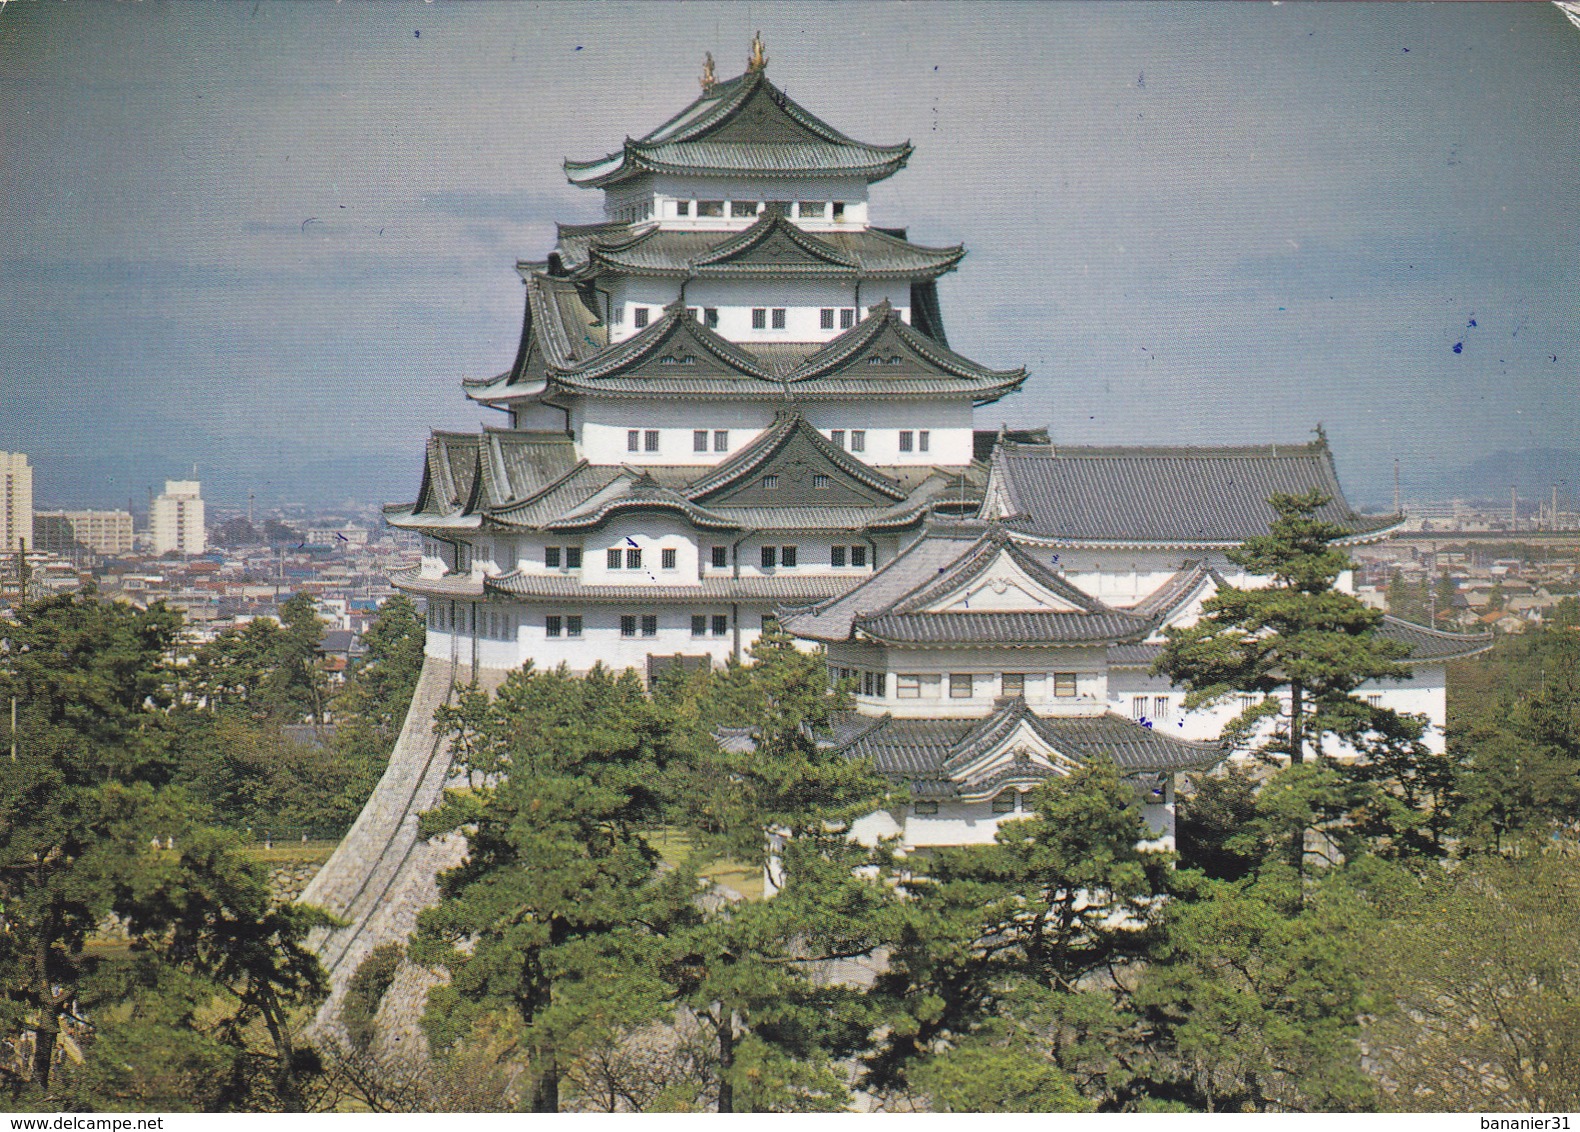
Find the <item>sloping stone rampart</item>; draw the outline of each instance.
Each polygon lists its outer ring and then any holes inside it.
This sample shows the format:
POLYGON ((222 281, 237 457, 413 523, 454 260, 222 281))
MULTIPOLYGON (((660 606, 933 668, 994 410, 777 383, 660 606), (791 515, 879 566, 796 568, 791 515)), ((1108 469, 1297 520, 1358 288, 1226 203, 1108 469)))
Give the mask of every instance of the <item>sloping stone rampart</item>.
MULTIPOLYGON (((429 656, 425 660, 408 712, 385 772, 349 832, 300 897, 301 902, 318 905, 348 923, 342 928, 320 931, 312 941, 330 976, 332 990, 314 1025, 321 1037, 341 1038, 339 1008, 351 976, 375 947, 388 942, 406 943, 421 910, 438 901, 437 873, 458 864, 465 854, 465 839, 458 836, 424 839, 418 834, 421 814, 437 805, 452 779, 450 740, 433 726, 436 709, 452 701, 458 686, 475 679, 483 689, 493 691, 508 675, 504 670, 476 669, 429 656)), ((379 1017, 400 1033, 380 1033, 381 1044, 394 1045, 409 1056, 421 1056, 423 1042, 416 1026, 432 975, 403 964, 379 1017)))

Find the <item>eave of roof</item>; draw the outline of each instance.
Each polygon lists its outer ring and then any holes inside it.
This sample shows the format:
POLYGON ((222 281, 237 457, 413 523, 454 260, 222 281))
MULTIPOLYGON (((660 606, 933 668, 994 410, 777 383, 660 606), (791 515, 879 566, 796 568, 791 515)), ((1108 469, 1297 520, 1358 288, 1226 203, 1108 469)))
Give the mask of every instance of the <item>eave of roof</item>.
POLYGON ((581 187, 609 187, 647 171, 675 171, 714 175, 773 173, 792 176, 814 176, 835 173, 862 175, 873 181, 890 175, 904 165, 912 150, 909 143, 893 146, 875 146, 850 139, 791 100, 758 70, 718 83, 656 129, 639 139, 627 138, 620 151, 589 161, 565 161, 567 179, 581 187), (800 135, 799 141, 745 139, 728 142, 709 142, 709 138, 732 124, 754 99, 766 99, 785 116, 791 136, 800 135))
POLYGON ((830 441, 808 423, 800 413, 790 409, 777 414, 774 424, 745 447, 712 469, 710 473, 688 486, 687 494, 690 499, 700 502, 746 480, 775 456, 796 436, 803 438, 832 465, 871 489, 893 500, 904 500, 907 494, 898 483, 855 458, 830 441))

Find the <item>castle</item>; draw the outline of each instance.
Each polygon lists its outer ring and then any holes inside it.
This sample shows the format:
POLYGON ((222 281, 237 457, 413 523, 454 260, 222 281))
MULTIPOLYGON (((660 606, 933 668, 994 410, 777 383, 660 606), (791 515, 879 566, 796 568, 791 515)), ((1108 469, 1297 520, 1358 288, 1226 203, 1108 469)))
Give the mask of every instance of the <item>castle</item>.
MULTIPOLYGON (((1357 515, 1344 500, 1325 438, 1307 444, 1225 448, 1083 448, 1050 445, 1045 435, 975 432, 972 410, 1017 392, 1027 373, 981 365, 950 348, 936 281, 959 266, 964 248, 923 246, 869 216, 869 187, 904 168, 912 146, 860 142, 824 122, 769 81, 760 39, 742 76, 718 82, 708 61, 700 96, 659 127, 600 158, 564 163, 572 184, 604 193, 604 222, 562 227, 546 259, 516 264, 526 293, 520 346, 510 367, 493 378, 463 382, 467 397, 503 414, 503 427, 431 435, 417 500, 385 509, 391 525, 423 534, 423 563, 394 582, 427 602, 429 658, 478 672, 537 666, 662 668, 741 661, 769 621, 827 649, 830 679, 850 681, 856 704, 829 741, 911 786, 910 812, 875 818, 873 828, 917 845, 991 840, 998 821, 1023 811, 1034 783, 1099 751, 1112 755, 1136 782, 1158 834, 1172 835, 1174 771, 1220 762, 1217 734, 1239 705, 1186 713, 1181 690, 1147 674, 1168 625, 1189 624, 1219 584, 1254 585, 1224 555, 1273 518, 1268 495, 1318 490, 1331 499, 1319 516, 1344 525, 1351 543, 1384 539, 1402 518, 1357 515)), ((1446 661, 1486 642, 1388 619, 1383 632, 1411 644, 1411 679, 1362 690, 1373 702, 1429 716, 1441 741, 1446 661)))

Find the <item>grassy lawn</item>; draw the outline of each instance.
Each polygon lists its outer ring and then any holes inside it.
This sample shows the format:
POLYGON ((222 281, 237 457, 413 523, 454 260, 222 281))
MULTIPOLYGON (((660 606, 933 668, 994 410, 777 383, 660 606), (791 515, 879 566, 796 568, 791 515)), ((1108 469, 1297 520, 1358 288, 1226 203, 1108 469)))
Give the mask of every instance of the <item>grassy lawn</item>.
POLYGON ((270 867, 308 864, 321 865, 327 861, 339 843, 332 841, 285 842, 281 841, 268 848, 258 845, 248 846, 242 850, 242 855, 247 859, 270 867))
MULTIPOLYGON (((761 869, 725 859, 719 859, 707 863, 699 869, 700 875, 718 884, 738 892, 748 900, 759 901, 763 899, 763 879, 761 869)), ((677 865, 685 861, 692 851, 692 846, 684 835, 670 828, 648 832, 647 840, 668 864, 677 865)))

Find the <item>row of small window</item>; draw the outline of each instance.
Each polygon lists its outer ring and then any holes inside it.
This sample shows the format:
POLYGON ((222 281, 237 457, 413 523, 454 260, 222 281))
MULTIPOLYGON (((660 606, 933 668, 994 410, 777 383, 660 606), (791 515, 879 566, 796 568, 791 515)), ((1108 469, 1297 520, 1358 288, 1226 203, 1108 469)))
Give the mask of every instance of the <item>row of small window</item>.
MULTIPOLYGON (((751 327, 755 330, 784 330, 788 328, 788 308, 749 308, 751 312, 751 327)), ((856 308, 819 308, 819 329, 832 330, 847 330, 853 328, 856 322, 856 308)), ((719 325, 719 308, 687 308, 690 316, 710 329, 717 329, 719 325)), ((654 307, 637 306, 632 309, 633 328, 637 330, 645 329, 651 323, 654 307)), ((696 365, 695 355, 673 356, 667 355, 659 359, 660 365, 696 365)), ((612 321, 618 325, 623 319, 623 307, 616 306, 612 312, 612 321)), ((870 363, 883 362, 883 358, 869 358, 870 363)), ((891 362, 898 364, 900 358, 894 357, 891 362)))
MULTIPOLYGON (((643 551, 639 548, 623 548, 613 547, 606 550, 606 569, 611 570, 640 570, 643 566, 643 551)), ((677 570, 678 552, 676 548, 660 548, 660 569, 667 571, 677 570)))
MULTIPOLYGON (((992 799, 992 812, 996 814, 1014 813, 1018 810, 1023 813, 1032 813, 1031 793, 1026 791, 1018 791, 1011 789, 1003 791, 992 799)), ((936 815, 939 811, 939 804, 935 801, 918 801, 913 804, 914 814, 925 816, 936 815)))
POLYGON ((516 629, 516 619, 514 615, 488 610, 477 610, 473 607, 450 602, 432 602, 427 609, 427 624, 436 630, 475 632, 478 636, 500 640, 513 640, 516 629), (471 622, 468 613, 469 608, 476 622, 471 622))
POLYGON ((857 693, 866 697, 884 698, 887 693, 887 673, 839 667, 831 667, 829 671, 833 682, 841 683, 848 682, 852 683, 857 693))
POLYGON ((1169 696, 1159 695, 1150 698, 1151 709, 1149 714, 1149 696, 1132 696, 1132 717, 1137 720, 1149 719, 1157 720, 1170 718, 1172 711, 1171 700, 1169 696))
POLYGON ((837 222, 845 218, 846 201, 782 201, 704 200, 686 199, 674 201, 676 216, 682 218, 696 217, 701 218, 755 218, 769 205, 775 206, 784 216, 801 219, 824 219, 830 217, 837 222))
MULTIPOLYGON (((901 674, 896 675, 896 698, 938 698, 944 677, 940 674, 901 674)), ((949 697, 966 699, 975 696, 976 675, 971 673, 950 673, 948 677, 949 697)), ((1026 673, 999 673, 999 696, 1004 697, 1022 697, 1025 693, 1026 673)), ((1054 697, 1059 698, 1073 698, 1078 694, 1076 673, 1054 673, 1053 680, 1054 697)))
MULTIPOLYGON (((836 447, 853 452, 865 452, 867 435, 866 430, 844 430, 836 429, 829 432, 829 439, 836 447)), ((899 430, 898 435, 898 448, 900 452, 930 452, 930 430, 899 430)))

